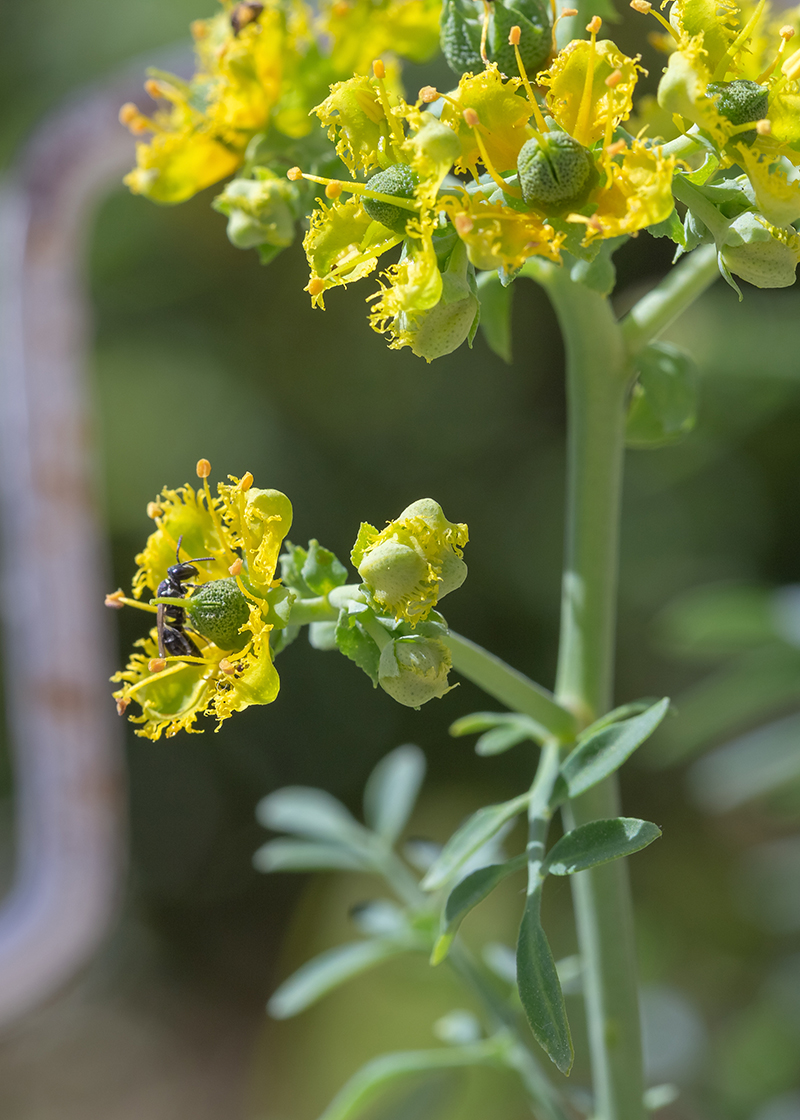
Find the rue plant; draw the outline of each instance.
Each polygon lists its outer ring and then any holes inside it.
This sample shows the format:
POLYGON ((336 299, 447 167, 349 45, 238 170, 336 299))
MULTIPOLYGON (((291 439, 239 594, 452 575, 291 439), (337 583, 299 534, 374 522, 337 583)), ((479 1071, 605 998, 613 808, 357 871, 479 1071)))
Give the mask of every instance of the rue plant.
POLYGON ((384 879, 388 893, 357 912, 358 939, 309 962, 277 990, 269 1007, 278 1018, 294 1015, 351 977, 400 953, 429 953, 432 965, 452 968, 484 1008, 481 1019, 455 1013, 439 1024, 439 1047, 376 1057, 334 1098, 324 1120, 356 1118, 391 1081, 426 1071, 490 1064, 516 1072, 537 1116, 563 1120, 576 1105, 565 1089, 574 1051, 559 974, 541 918, 542 893, 550 876, 571 876, 593 1079, 591 1113, 602 1120, 641 1120, 649 1103, 644 1091, 631 903, 624 859, 660 836, 655 824, 620 815, 616 772, 666 715, 668 699, 611 705, 622 449, 662 446, 682 438, 695 422, 692 359, 657 338, 719 275, 765 288, 792 285, 800 253, 800 51, 791 51, 800 9, 773 14, 768 4, 675 0, 664 15, 642 0, 630 5, 650 22, 665 56, 657 97, 634 102, 643 67, 603 34, 602 11, 551 8, 540 0, 324 0, 315 9, 300 0, 224 3, 218 15, 193 25, 199 67, 191 83, 154 72, 146 89, 159 106, 152 116, 126 104, 121 119, 142 137, 128 185, 157 202, 173 204, 227 177, 213 207, 227 217, 229 240, 271 262, 302 230, 314 306, 346 297, 332 290, 380 273, 368 298, 370 326, 429 362, 472 341, 480 325, 491 348, 509 357, 511 286, 523 276, 543 286, 556 309, 567 355, 568 447, 565 551, 558 670, 552 693, 451 629, 438 609, 466 578, 467 525, 450 522, 432 498, 417 500, 383 528, 352 526, 354 580, 339 559, 313 539, 306 549, 288 542, 292 505, 279 491, 257 488, 250 474, 210 488, 208 461, 197 464, 202 487, 167 490, 149 507, 156 527, 139 558, 131 596, 115 591, 106 602, 151 611, 156 623, 118 676, 117 704, 149 739, 198 729, 201 715, 220 720, 278 697, 277 655, 305 626, 314 649, 339 650, 397 702, 416 708, 451 691, 451 674, 472 680, 503 709, 463 716, 451 728, 453 735, 478 734, 477 753, 488 757, 527 741, 540 747, 530 786, 502 804, 483 806, 440 848, 401 842, 425 769, 420 750, 401 746, 378 765, 365 790, 363 825, 323 790, 283 789, 260 802, 259 820, 278 834, 255 855, 262 870, 370 870, 384 879), (461 920, 508 876, 526 877, 514 959, 472 955, 459 938, 461 920), (611 310, 615 250, 642 230, 675 243, 675 268, 620 321, 611 310), (401 61, 426 62, 440 48, 455 77, 447 89, 424 85, 414 99, 402 87, 401 61), (509 855, 502 848, 511 824, 527 818, 525 851, 509 855), (548 846, 549 825, 560 812, 565 834, 548 846), (163 589, 172 565, 182 578, 163 589))

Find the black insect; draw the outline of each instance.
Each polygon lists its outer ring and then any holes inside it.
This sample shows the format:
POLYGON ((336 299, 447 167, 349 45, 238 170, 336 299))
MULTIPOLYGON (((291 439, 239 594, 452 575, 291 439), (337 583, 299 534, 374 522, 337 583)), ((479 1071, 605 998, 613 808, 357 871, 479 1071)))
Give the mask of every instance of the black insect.
MULTIPOLYGON (((178 657, 192 656, 199 657, 200 653, 195 644, 185 631, 186 613, 184 608, 172 603, 167 604, 161 603, 157 609, 157 628, 159 656, 164 657, 168 655, 178 657)), ((178 541, 176 552, 176 564, 167 568, 167 576, 158 586, 157 597, 168 596, 174 598, 184 598, 188 586, 184 587, 187 581, 199 575, 195 563, 213 560, 213 557, 203 557, 187 562, 180 562, 179 555, 182 540, 182 536, 178 541)))
POLYGON ((238 36, 242 28, 255 21, 260 16, 264 6, 262 3, 251 0, 242 0, 242 2, 238 3, 231 12, 230 17, 230 21, 234 36, 238 36))

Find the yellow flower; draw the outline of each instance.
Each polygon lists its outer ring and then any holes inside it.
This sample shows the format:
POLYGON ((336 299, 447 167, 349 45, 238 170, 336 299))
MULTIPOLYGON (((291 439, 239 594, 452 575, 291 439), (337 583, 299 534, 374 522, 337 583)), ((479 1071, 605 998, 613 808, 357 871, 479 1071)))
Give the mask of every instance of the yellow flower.
POLYGON ((462 77, 456 91, 446 99, 441 115, 441 122, 451 127, 461 143, 461 152, 456 164, 456 169, 473 171, 479 162, 485 161, 476 133, 481 136, 486 156, 500 172, 515 168, 517 157, 522 146, 533 133, 528 124, 533 111, 529 102, 517 94, 523 84, 521 79, 515 78, 504 81, 497 66, 493 64, 479 75, 466 74, 462 77), (473 128, 464 118, 464 110, 471 110, 477 115, 478 125, 473 128))
POLYGON ((633 140, 631 147, 625 149, 619 164, 612 159, 606 162, 606 183, 591 196, 596 207, 587 222, 586 245, 598 238, 605 238, 634 234, 645 227, 657 224, 667 219, 673 208, 672 181, 676 162, 674 157, 664 158, 660 147, 650 148, 640 141, 633 140))
POLYGON ((106 601, 112 606, 131 605, 154 611, 156 606, 137 602, 147 590, 157 596, 170 567, 177 563, 192 566, 179 575, 178 588, 167 588, 165 633, 183 649, 174 655, 155 627, 139 642, 125 669, 111 679, 123 685, 114 695, 121 714, 134 702, 141 707, 141 714, 129 718, 142 726, 136 733, 152 739, 175 735, 179 730, 194 731, 198 714, 211 714, 219 723, 236 711, 275 700, 280 682, 272 661, 269 632, 285 625, 292 596, 273 579, 282 542, 292 524, 291 502, 278 491, 253 488, 251 474, 217 486, 218 494, 213 498, 200 462, 198 469, 204 479, 203 489, 197 491, 187 485, 175 490, 165 490, 148 509, 157 526, 136 560, 138 567, 133 583, 133 600, 116 593, 106 601))
POLYGON ((468 525, 451 523, 446 519, 439 504, 432 499, 421 499, 408 507, 381 531, 366 523, 362 523, 350 557, 372 597, 381 609, 414 626, 425 619, 441 598, 461 586, 468 572, 461 551, 468 541, 468 525))
POLYGON ((322 8, 321 30, 332 38, 331 59, 338 73, 358 73, 367 70, 373 60, 390 52, 418 63, 426 61, 437 51, 439 44, 439 21, 441 6, 440 0, 330 0, 322 8))
POLYGON ((636 60, 626 56, 609 40, 595 41, 594 35, 591 40, 573 40, 560 52, 549 69, 538 75, 537 82, 547 87, 546 102, 551 114, 558 124, 584 146, 590 146, 600 139, 610 137, 612 128, 628 118, 632 110, 634 89, 640 73, 644 72, 636 60))
POLYGON ((374 271, 380 254, 397 244, 400 239, 368 215, 357 195, 344 201, 337 200, 330 206, 321 205, 312 212, 310 226, 303 243, 311 271, 311 276, 307 289, 312 296, 313 305, 324 309, 324 292, 330 287, 337 286, 361 279, 374 271))
POLYGON ((557 231, 534 212, 523 212, 498 203, 488 203, 485 199, 472 196, 468 209, 460 209, 460 203, 454 203, 454 224, 459 236, 466 246, 469 259, 476 268, 484 270, 502 269, 511 274, 532 256, 541 255, 558 264, 560 260, 560 249, 566 234, 557 231))

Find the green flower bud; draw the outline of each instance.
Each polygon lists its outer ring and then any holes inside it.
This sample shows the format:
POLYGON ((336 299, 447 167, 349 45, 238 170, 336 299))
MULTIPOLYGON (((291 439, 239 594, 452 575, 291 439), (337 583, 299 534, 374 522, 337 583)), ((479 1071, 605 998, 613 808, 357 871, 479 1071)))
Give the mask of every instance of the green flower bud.
POLYGON ((448 676, 452 663, 449 651, 441 640, 419 636, 406 636, 392 641, 385 646, 380 657, 378 676, 380 686, 394 699, 405 706, 416 708, 434 698, 440 698, 449 691, 448 676))
MULTIPOLYGON (((710 83, 707 88, 707 94, 715 101, 718 112, 736 126, 763 119, 767 116, 769 95, 768 89, 751 80, 739 79, 730 82, 710 83)), ((737 134, 734 139, 738 142, 752 143, 757 137, 756 129, 737 134)))
MULTIPOLYGON (((486 50, 489 61, 497 63, 502 72, 510 76, 520 76, 514 49, 509 43, 509 33, 512 26, 520 26, 519 52, 526 72, 532 77, 546 66, 552 47, 551 13, 549 5, 538 0, 495 0, 491 5, 486 40, 486 50)), ((459 75, 469 72, 478 73, 485 67, 480 51, 483 15, 478 6, 469 0, 445 0, 442 11, 440 40, 443 53, 451 69, 459 75)))
POLYGON ((192 625, 197 632, 223 650, 240 651, 250 639, 250 634, 238 632, 249 620, 249 604, 233 577, 206 583, 196 589, 186 603, 186 610, 192 625))
MULTIPOLYGON (((414 200, 414 192, 419 183, 419 176, 408 164, 394 164, 372 176, 366 183, 366 187, 376 192, 411 200, 414 200)), ((372 219, 381 223, 394 232, 404 234, 408 220, 412 215, 410 211, 384 202, 371 199, 365 197, 363 201, 365 210, 372 219)))
POLYGON ((525 143, 519 153, 517 167, 523 197, 527 205, 545 215, 552 216, 578 210, 585 205, 592 190, 600 179, 590 152, 567 133, 552 132, 544 135, 541 140, 532 138, 525 143))
POLYGON ((448 305, 442 300, 430 310, 411 317, 401 314, 398 318, 397 333, 411 348, 413 353, 429 362, 453 352, 468 339, 479 310, 479 300, 471 292, 462 299, 448 305))
POLYGON ((730 223, 726 239, 719 252, 721 267, 759 288, 779 288, 793 285, 796 278, 796 268, 800 258, 800 238, 794 229, 773 226, 757 215, 746 212, 730 223))
POLYGON ((294 208, 297 189, 292 182, 269 175, 269 177, 250 179, 234 179, 212 203, 213 208, 228 217, 227 235, 233 246, 242 249, 259 248, 263 254, 274 256, 281 249, 291 244, 294 239, 294 226, 297 215, 294 208))
POLYGON ((448 522, 440 506, 433 499, 423 499, 412 504, 381 532, 366 523, 362 524, 352 554, 352 562, 381 608, 413 625, 424 619, 440 598, 461 585, 466 577, 467 568, 461 557, 461 550, 468 540, 467 525, 448 522))

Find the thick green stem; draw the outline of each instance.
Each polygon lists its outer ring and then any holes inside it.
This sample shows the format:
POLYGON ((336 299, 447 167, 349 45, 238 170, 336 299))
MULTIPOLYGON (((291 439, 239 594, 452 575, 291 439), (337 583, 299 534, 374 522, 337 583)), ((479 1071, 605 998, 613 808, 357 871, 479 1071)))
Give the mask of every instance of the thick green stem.
MULTIPOLYGON (((558 316, 566 344, 569 411, 566 552, 562 592, 562 612, 556 699, 573 710, 584 725, 611 707, 625 407, 629 376, 626 346, 607 299, 571 281, 565 271, 553 271, 547 287, 558 316)), ((594 1114, 598 1120, 644 1120, 643 1078, 632 910, 626 863, 621 860, 571 877, 581 953, 595 1095, 594 1114)), ((618 793, 615 779, 610 779, 569 804, 564 823, 570 828, 598 817, 618 815, 618 793)))

